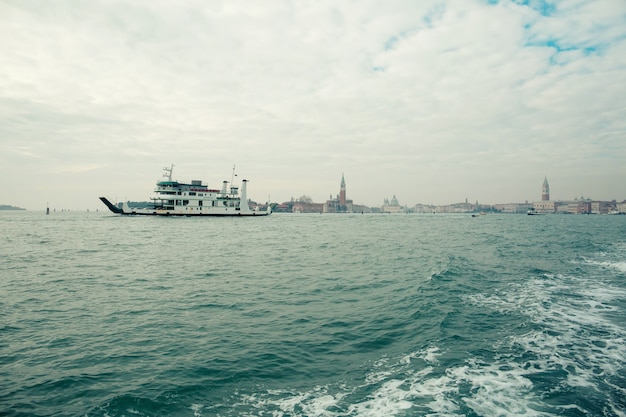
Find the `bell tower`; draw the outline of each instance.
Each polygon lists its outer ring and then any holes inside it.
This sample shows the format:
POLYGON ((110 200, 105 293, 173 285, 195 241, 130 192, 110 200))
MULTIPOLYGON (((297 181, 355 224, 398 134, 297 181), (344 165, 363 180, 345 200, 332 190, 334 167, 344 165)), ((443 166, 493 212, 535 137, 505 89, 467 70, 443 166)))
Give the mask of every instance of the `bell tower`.
POLYGON ((548 185, 547 177, 544 177, 544 180, 542 188, 542 201, 548 201, 550 200, 549 189, 549 183, 548 185))
POLYGON ((344 175, 342 172, 342 177, 340 185, 339 202, 340 206, 345 206, 346 204, 346 187, 345 182, 344 175))

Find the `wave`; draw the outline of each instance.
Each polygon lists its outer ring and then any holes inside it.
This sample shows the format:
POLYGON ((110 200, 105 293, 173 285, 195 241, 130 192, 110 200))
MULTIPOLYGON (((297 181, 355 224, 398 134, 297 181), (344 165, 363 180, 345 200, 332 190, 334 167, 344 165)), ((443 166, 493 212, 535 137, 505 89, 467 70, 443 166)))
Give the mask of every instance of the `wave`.
MULTIPOLYGON (((520 332, 506 336, 489 346, 460 355, 449 343, 434 343, 429 346, 395 358, 382 358, 372 363, 363 377, 315 387, 309 390, 269 390, 243 394, 226 409, 219 409, 221 415, 260 415, 265 413, 277 416, 391 416, 411 414, 430 416, 503 415, 547 416, 562 415, 624 415, 626 384, 623 365, 626 361, 626 330, 611 318, 621 312, 614 302, 626 298, 626 290, 609 284, 598 284, 592 289, 584 277, 557 275, 533 276, 525 282, 513 284, 494 293, 479 293, 462 297, 467 307, 473 306, 513 317, 526 317, 516 325, 520 332)), ((204 411, 212 415, 212 407, 201 406, 195 410, 200 416, 204 411)))

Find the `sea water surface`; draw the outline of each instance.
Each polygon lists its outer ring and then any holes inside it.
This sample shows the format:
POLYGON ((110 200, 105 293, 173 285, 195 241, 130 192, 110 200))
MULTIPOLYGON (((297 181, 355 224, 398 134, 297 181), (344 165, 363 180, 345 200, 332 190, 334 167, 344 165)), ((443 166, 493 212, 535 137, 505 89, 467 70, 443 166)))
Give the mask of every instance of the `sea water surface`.
POLYGON ((312 215, 278 214, 257 218, 169 218, 121 216, 103 212, 0 212, 0 416, 626 416, 626 216, 526 215, 386 215, 380 214, 312 215))

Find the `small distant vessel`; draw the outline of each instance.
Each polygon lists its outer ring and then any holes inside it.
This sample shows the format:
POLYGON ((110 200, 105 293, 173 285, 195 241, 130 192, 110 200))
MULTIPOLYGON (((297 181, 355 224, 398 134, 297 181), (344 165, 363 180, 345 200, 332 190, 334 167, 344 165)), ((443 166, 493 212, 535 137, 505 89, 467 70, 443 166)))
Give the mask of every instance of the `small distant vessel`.
MULTIPOLYGON (((224 181, 221 189, 210 189, 199 180, 193 180, 189 183, 182 183, 172 179, 173 166, 164 168, 166 180, 157 182, 152 199, 153 203, 150 207, 130 207, 127 201, 120 207, 114 204, 105 197, 99 198, 113 213, 125 215, 151 215, 174 216, 265 216, 271 214, 271 209, 269 203, 266 211, 250 210, 247 198, 247 179, 242 181, 241 190, 230 182, 224 181)), ((233 178, 235 176, 233 167, 233 178)))
POLYGON ((544 215, 545 213, 540 212, 535 209, 536 208, 532 208, 527 211, 527 215, 544 215))

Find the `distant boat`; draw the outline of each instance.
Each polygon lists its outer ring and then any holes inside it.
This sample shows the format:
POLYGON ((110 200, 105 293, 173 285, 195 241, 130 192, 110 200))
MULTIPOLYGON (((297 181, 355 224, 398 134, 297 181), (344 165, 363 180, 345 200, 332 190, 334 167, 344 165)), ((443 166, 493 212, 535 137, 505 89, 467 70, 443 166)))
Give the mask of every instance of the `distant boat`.
POLYGON ((544 215, 545 213, 538 212, 535 208, 532 208, 527 211, 527 215, 544 215))
MULTIPOLYGON (((172 180, 173 166, 164 168, 166 180, 157 182, 154 196, 150 199, 155 203, 150 207, 130 207, 127 201, 120 207, 114 204, 105 197, 99 198, 113 213, 125 215, 151 215, 174 216, 265 216, 271 214, 271 209, 269 203, 266 211, 251 210, 248 204, 247 197, 247 180, 242 180, 241 192, 237 186, 232 185, 228 186, 229 182, 224 180, 221 190, 210 189, 199 180, 193 180, 189 183, 183 183, 172 180)), ((233 167, 233 178, 235 176, 233 167)))

